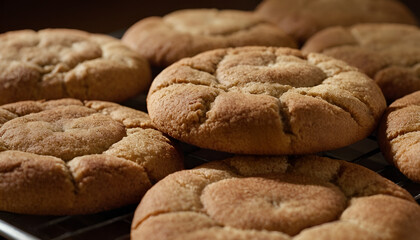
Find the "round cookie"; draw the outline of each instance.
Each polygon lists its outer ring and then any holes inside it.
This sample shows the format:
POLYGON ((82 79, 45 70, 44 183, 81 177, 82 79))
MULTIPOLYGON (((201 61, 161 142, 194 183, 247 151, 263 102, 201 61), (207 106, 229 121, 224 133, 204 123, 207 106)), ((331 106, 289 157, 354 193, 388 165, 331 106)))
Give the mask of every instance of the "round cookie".
POLYGON ((357 67, 376 81, 382 90, 387 100, 391 102, 408 94, 415 91, 420 90, 420 29, 415 26, 396 24, 361 24, 346 28, 340 27, 328 28, 318 33, 308 40, 302 49, 303 52, 319 52, 345 61, 351 65, 357 67))
POLYGON ((23 100, 56 99, 68 97, 80 99, 101 100, 120 102, 148 88, 151 80, 151 73, 149 64, 145 59, 124 45, 120 40, 101 34, 92 34, 78 30, 64 29, 45 29, 37 32, 29 30, 14 31, 0 34, 0 105, 23 100))
POLYGON ((415 25, 417 21, 412 12, 405 6, 401 2, 392 0, 301 0, 297 1, 293 0, 265 0, 257 6, 256 13, 259 16, 275 23, 283 30, 299 42, 303 43, 310 37, 317 32, 325 28, 333 26, 350 26, 359 23, 381 22, 411 24, 415 25))
POLYGON ((59 215, 92 213, 122 206, 128 204, 139 202, 144 193, 155 183, 170 173, 182 169, 182 160, 168 138, 153 128, 147 114, 139 111, 108 102, 94 101, 83 102, 73 99, 45 101, 26 101, 0 106, 0 210, 28 214, 38 214, 59 215))
POLYGON ((420 207, 406 191, 395 184, 368 169, 348 162, 315 156, 287 157, 267 157, 238 156, 221 161, 208 163, 195 169, 177 172, 168 176, 159 182, 146 193, 136 211, 132 223, 131 240, 150 239, 274 239, 278 240, 297 239, 416 239, 420 233, 420 207))
POLYGON ((304 55, 298 50, 286 48, 262 47, 245 47, 241 48, 221 49, 203 53, 191 58, 181 60, 162 71, 154 80, 148 94, 147 105, 150 117, 158 129, 182 141, 205 148, 235 153, 248 154, 300 154, 317 152, 342 147, 363 139, 373 131, 386 106, 384 97, 375 82, 364 74, 341 61, 319 54, 304 55))
POLYGON ((189 9, 176 11, 163 17, 151 17, 141 20, 129 28, 121 40, 134 49, 149 60, 152 65, 163 67, 167 66, 177 61, 182 58, 191 57, 199 53, 209 50, 220 48, 244 46, 251 45, 270 46, 297 47, 294 41, 274 25, 266 22, 258 18, 249 12, 234 10, 200 9, 189 9))
POLYGON ((381 150, 387 160, 392 163, 405 175, 413 181, 420 182, 420 98, 420 91, 417 91, 393 102, 386 110, 381 122, 378 132, 378 139, 381 150))

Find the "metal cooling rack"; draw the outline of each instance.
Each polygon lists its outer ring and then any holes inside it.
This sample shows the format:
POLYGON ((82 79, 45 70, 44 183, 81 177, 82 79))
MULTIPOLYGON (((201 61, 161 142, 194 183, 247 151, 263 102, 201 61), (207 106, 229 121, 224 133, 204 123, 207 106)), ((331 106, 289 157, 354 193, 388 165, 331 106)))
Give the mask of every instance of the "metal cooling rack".
MULTIPOLYGON (((119 209, 91 215, 61 216, 38 216, 24 215, 0 212, 0 236, 9 239, 27 240, 34 239, 63 240, 100 239, 129 240, 130 226, 136 205, 131 205, 119 209)), ((324 152, 323 155, 333 158, 346 160, 361 165, 370 169, 389 179, 409 191, 420 205, 420 184, 412 182, 403 175, 394 167, 385 161, 378 147, 375 137, 371 136, 352 145, 332 151, 324 152)), ((199 148, 188 144, 180 143, 181 148, 185 156, 185 168, 192 168, 206 162, 223 159, 232 156, 232 154, 204 149, 199 148)), ((145 99, 142 96, 140 100, 145 99)))

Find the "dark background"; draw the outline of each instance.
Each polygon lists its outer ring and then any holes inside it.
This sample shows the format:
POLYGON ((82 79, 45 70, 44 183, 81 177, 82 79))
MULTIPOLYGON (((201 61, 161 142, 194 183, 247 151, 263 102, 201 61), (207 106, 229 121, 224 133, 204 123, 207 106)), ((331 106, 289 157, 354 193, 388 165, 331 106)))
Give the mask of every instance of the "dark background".
POLYGON ((261 0, 181 0, 177 1, 159 0, 138 1, 134 0, 96 1, 70 0, 66 1, 54 0, 35 0, 31 1, 17 0, 0 0, 0 32, 29 28, 36 30, 44 28, 54 28, 58 27, 79 29, 91 32, 104 33, 108 33, 127 28, 142 18, 150 16, 161 16, 178 9, 193 8, 213 8, 230 9, 253 10, 261 0))
MULTIPOLYGON (((55 0, 0 0, 0 33, 13 30, 26 29, 28 28, 36 30, 46 28, 72 28, 99 33, 109 33, 127 28, 142 18, 150 16, 161 16, 178 9, 191 8, 212 8, 229 9, 252 10, 256 7, 261 0, 183 0, 179 1, 159 0, 138 1, 132 0, 98 1, 69 0, 65 1, 55 0)), ((420 0, 402 0, 420 19, 420 0)))

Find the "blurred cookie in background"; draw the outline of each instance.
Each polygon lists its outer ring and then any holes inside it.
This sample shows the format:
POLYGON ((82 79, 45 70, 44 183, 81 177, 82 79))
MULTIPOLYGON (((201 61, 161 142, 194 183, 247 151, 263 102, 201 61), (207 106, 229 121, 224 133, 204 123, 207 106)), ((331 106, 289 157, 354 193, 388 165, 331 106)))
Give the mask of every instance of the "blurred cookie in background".
POLYGON ((417 24, 417 21, 413 13, 404 5, 401 2, 392 0, 298 0, 265 0, 256 7, 256 14, 261 17, 274 23, 301 44, 302 44, 310 37, 317 32, 325 28, 333 26, 350 26, 359 23, 373 23, 378 22, 412 24, 417 24))
POLYGON ((45 29, 37 32, 30 30, 13 31, 0 34, 0 104, 10 103, 22 100, 56 99, 68 97, 84 100, 104 100, 116 102, 121 102, 148 88, 151 80, 151 71, 147 60, 123 44, 120 40, 101 34, 94 34, 72 29, 45 29))
POLYGON ((417 26, 398 24, 359 24, 348 28, 340 27, 332 27, 319 32, 309 39, 301 50, 306 53, 313 52, 318 52, 343 60, 349 64, 358 68, 376 81, 382 90, 389 103, 406 95, 415 91, 420 90, 420 30, 417 26))
POLYGON ((163 17, 150 17, 141 20, 129 28, 122 38, 122 41, 148 59, 153 66, 165 67, 185 57, 191 57, 199 53, 209 50, 220 48, 244 46, 250 45, 269 46, 297 47, 296 43, 288 36, 274 25, 263 20, 255 16, 250 12, 235 10, 199 9, 188 9, 173 12, 163 17))

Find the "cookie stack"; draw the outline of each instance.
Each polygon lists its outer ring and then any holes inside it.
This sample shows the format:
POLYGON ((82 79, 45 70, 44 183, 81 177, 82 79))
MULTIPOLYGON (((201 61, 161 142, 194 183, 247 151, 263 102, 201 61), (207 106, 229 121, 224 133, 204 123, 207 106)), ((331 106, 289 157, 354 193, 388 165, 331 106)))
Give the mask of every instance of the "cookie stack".
MULTIPOLYGON (((147 107, 152 121, 158 129, 179 140, 199 147, 241 155, 172 174, 156 184, 143 198, 134 216, 131 235, 132 239, 370 239, 416 239, 420 232, 420 208, 406 191, 371 171, 357 165, 314 155, 309 155, 346 146, 365 138, 374 132, 386 107, 386 100, 378 84, 362 71, 336 58, 317 53, 305 44, 303 51, 288 48, 251 46, 217 49, 179 60, 165 69, 154 80, 147 96, 147 107)), ((292 35, 300 44, 316 31, 334 24, 349 25, 359 22, 401 22, 414 25, 415 20, 403 6, 393 1, 345 1, 309 1, 300 1, 295 14, 286 21, 297 23, 302 20, 307 27, 296 26, 297 33, 292 35), (338 21, 316 26, 319 22, 303 18, 305 12, 312 8, 312 4, 327 7, 347 7, 354 5, 364 9, 365 13, 356 11, 349 15, 355 20, 346 23, 346 16, 337 16, 338 21), (391 19, 385 17, 396 6, 401 16, 393 15, 391 19), (365 11, 373 5, 377 15, 367 16, 365 11)), ((394 46, 394 41, 378 36, 375 31, 365 30, 366 36, 370 33, 386 43, 376 42, 360 34, 349 37, 334 33, 319 40, 317 45, 338 46, 333 37, 348 45, 369 43, 377 48, 388 49, 391 45, 395 48, 392 52, 404 56, 403 48, 394 46)), ((264 1, 256 12, 270 11, 280 15, 282 6, 290 1, 264 1)), ((410 65, 419 63, 414 53, 393 65, 389 60, 374 73, 386 68, 392 68, 402 61, 410 65)), ((131 27, 124 39, 133 38, 134 31, 141 40, 145 19, 131 27)), ((418 30, 414 26, 391 24, 365 24, 381 32, 377 26, 396 26, 418 30)), ((417 146, 399 162, 409 161, 414 165, 417 146)), ((418 138, 394 141, 393 145, 401 145, 408 141, 414 144, 418 138)), ((405 131, 415 131, 418 124, 412 127, 407 126, 405 131)), ((326 18, 321 11, 312 17, 326 18)))
POLYGON ((413 180, 420 181, 419 134, 420 91, 396 101, 387 108, 387 103, 420 89, 420 33, 414 17, 405 6, 394 0, 340 0, 317 1, 264 0, 254 12, 208 9, 180 10, 164 16, 143 19, 129 28, 121 41, 107 36, 66 29, 26 30, 0 34, 0 105, 0 147, 0 210, 19 213, 60 215, 93 213, 140 202, 132 221, 131 239, 416 239, 420 234, 420 207, 406 190, 366 168, 340 160, 322 157, 322 152, 348 146, 371 135, 380 123, 378 138, 385 156, 413 180), (176 145, 177 140, 202 148, 233 154, 229 158, 205 164, 193 169, 183 170, 182 155, 176 145), (112 102, 121 102, 147 90, 147 114, 112 102), (152 75, 150 66, 159 73, 149 87, 152 75))
POLYGON ((147 100, 150 117, 157 128, 175 138, 199 147, 239 154, 256 154, 261 156, 239 156, 201 166, 197 169, 177 172, 162 180, 145 195, 136 212, 132 227, 132 239, 197 239, 206 237, 212 239, 259 239, 312 239, 315 237, 357 239, 362 235, 370 239, 397 239, 418 234, 420 208, 406 191, 371 171, 354 164, 313 155, 306 155, 346 146, 366 137, 373 132, 386 107, 385 99, 376 83, 365 74, 341 61, 324 55, 313 53, 305 55, 295 49, 268 47, 242 47, 209 51, 177 62, 164 70, 152 83, 147 100), (405 210, 382 212, 382 207, 405 210))

